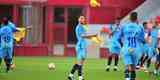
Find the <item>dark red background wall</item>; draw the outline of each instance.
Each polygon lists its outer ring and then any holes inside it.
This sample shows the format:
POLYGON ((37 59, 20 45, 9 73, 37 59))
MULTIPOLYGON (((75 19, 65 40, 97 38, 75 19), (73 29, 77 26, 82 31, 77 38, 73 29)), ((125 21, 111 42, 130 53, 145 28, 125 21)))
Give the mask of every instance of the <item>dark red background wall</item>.
MULTIPOLYGON (((55 34, 53 34, 53 27, 57 26, 55 25, 53 25, 52 22, 53 15, 53 11, 52 11, 54 6, 64 6, 62 7, 69 6, 80 6, 84 7, 85 11, 88 16, 89 23, 94 24, 105 24, 113 22, 115 18, 120 17, 122 18, 139 5, 143 3, 146 0, 99 0, 101 4, 101 7, 95 8, 90 7, 89 2, 91 0, 47 0, 47 2, 42 3, 45 4, 46 8, 47 15, 46 16, 47 26, 45 26, 46 30, 46 43, 42 43, 45 45, 38 45, 34 46, 32 45, 23 45, 20 47, 15 47, 15 50, 17 55, 32 56, 44 56, 48 55, 48 54, 52 48, 53 44, 53 40, 61 41, 67 38, 66 36, 62 37, 57 36, 57 34, 62 33, 64 32, 58 32, 58 30, 60 31, 64 31, 64 29, 59 30, 59 28, 57 29, 55 34), (53 37, 56 36, 58 37, 53 37), (54 39, 55 38, 57 39, 54 39)), ((16 21, 18 16, 16 14, 16 8, 19 8, 14 6, 19 6, 22 4, 28 4, 30 3, 23 0, 0 0, 0 5, 8 4, 12 4, 14 7, 14 11, 10 11, 14 13, 13 19, 16 21)), ((104 57, 106 53, 101 53, 101 57, 102 55, 104 57)), ((103 48, 101 52, 105 51, 103 50, 103 48)), ((71 49, 73 52, 75 51, 71 49)), ((67 42, 66 40, 65 43, 67 42)), ((58 43, 60 42, 55 42, 58 43)), ((65 27, 67 27, 66 25, 65 27)))

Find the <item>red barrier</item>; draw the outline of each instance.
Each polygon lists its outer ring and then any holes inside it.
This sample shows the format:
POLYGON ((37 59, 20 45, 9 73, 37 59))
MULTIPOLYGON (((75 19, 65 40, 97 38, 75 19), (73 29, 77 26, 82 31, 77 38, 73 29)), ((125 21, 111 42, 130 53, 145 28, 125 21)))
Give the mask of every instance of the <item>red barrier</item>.
POLYGON ((21 45, 19 46, 15 46, 14 48, 14 52, 16 56, 47 56, 48 54, 48 47, 45 45, 29 46, 31 45, 21 45))
POLYGON ((109 54, 109 50, 106 48, 100 48, 100 58, 107 58, 109 54))
POLYGON ((76 54, 75 48, 73 47, 67 47, 66 54, 65 56, 75 56, 76 54))

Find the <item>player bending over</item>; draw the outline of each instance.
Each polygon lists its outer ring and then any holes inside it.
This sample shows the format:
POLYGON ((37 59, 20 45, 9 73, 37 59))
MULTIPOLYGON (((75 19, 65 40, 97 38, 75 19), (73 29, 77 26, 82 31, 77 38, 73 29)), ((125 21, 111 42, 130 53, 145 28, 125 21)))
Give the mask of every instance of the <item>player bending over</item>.
POLYGON ((137 22, 137 18, 138 14, 136 12, 132 12, 130 16, 130 22, 123 25, 121 29, 121 34, 120 38, 121 36, 123 40, 122 53, 122 57, 126 68, 125 71, 125 80, 135 80, 136 78, 136 71, 135 69, 138 62, 138 60, 141 55, 142 51, 141 47, 142 45, 140 44, 144 43, 144 31, 143 27, 139 24, 137 22))
POLYGON ((2 62, 3 57, 5 62, 7 69, 6 67, 6 71, 7 73, 10 69, 11 63, 12 65, 12 61, 13 47, 13 32, 17 31, 16 30, 16 27, 14 26, 9 25, 9 22, 7 18, 3 18, 3 24, 1 29, 0 30, 0 37, 1 35, 0 39, 1 41, 0 46, 1 44, 0 50, 1 48, 0 54, 1 54, 0 58, 0 62, 2 62))
POLYGON ((3 20, 2 25, 0 26, 2 26, 0 30, 0 64, 1 64, 3 57, 5 62, 7 69, 6 67, 6 71, 7 73, 10 69, 12 62, 13 49, 14 45, 14 35, 13 37, 14 32, 19 31, 19 29, 15 27, 15 25, 10 22, 9 22, 7 17, 4 17, 3 20))
POLYGON ((119 56, 121 48, 121 42, 120 44, 121 41, 118 37, 120 36, 119 32, 120 34, 120 26, 121 28, 120 24, 120 20, 118 17, 115 21, 115 25, 111 25, 110 28, 111 32, 110 30, 111 34, 110 32, 111 38, 111 40, 109 46, 110 44, 109 50, 110 54, 108 59, 108 63, 106 69, 107 72, 108 70, 109 72, 112 61, 112 57, 113 58, 115 59, 114 70, 115 71, 119 70, 118 69, 119 56))

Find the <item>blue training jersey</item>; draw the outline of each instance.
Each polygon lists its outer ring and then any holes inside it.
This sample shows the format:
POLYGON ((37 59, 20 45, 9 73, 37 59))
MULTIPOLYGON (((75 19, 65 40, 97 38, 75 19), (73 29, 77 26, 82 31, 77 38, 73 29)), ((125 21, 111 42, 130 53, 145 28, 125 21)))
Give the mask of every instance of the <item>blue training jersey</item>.
POLYGON ((86 41, 82 36, 86 31, 82 24, 79 23, 76 27, 75 31, 77 40, 78 40, 76 47, 82 48, 86 48, 86 41))
POLYGON ((5 45, 6 43, 7 45, 8 46, 13 46, 13 32, 16 31, 16 28, 9 25, 5 26, 4 24, 3 26, 0 30, 0 34, 1 38, 0 37, 1 42, 1 46, 5 45))
POLYGON ((111 25, 110 28, 110 29, 112 32, 112 38, 110 39, 118 41, 121 39, 119 39, 120 33, 120 29, 121 31, 120 26, 119 24, 119 26, 115 25, 111 25))
POLYGON ((17 31, 15 24, 9 21, 8 25, 11 27, 13 32, 17 31))
POLYGON ((151 47, 153 48, 157 48, 158 41, 157 43, 158 40, 158 36, 157 38, 158 35, 158 32, 159 28, 154 28, 151 33, 151 40, 152 38, 151 47))
POLYGON ((112 25, 109 27, 112 33, 111 35, 111 39, 109 45, 109 49, 110 53, 119 54, 121 49, 121 39, 119 38, 120 34, 120 29, 121 31, 120 26, 114 25, 112 25))
POLYGON ((144 29, 142 25, 135 23, 131 22, 129 23, 128 23, 124 25, 123 26, 121 29, 121 36, 123 36, 123 47, 128 48, 139 48, 143 45, 141 44, 145 42, 144 35, 144 29))

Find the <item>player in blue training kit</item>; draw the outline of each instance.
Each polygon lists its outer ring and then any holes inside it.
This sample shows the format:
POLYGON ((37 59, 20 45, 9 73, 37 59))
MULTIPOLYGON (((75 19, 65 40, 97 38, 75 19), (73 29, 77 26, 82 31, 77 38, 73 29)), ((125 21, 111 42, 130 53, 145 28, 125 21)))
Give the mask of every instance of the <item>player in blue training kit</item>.
POLYGON ((109 49, 110 54, 108 58, 108 63, 106 69, 106 71, 109 71, 110 70, 110 66, 112 62, 112 58, 116 59, 115 60, 114 67, 114 71, 117 71, 118 69, 119 56, 121 48, 121 42, 120 44, 121 40, 119 38, 120 34, 119 34, 121 26, 120 24, 120 20, 118 17, 115 22, 115 25, 111 25, 110 27, 111 35, 110 33, 111 40, 109 46, 110 44, 109 49))
MULTIPOLYGON (((137 65, 136 68, 136 69, 140 69, 145 61, 146 61, 145 58, 149 59, 147 58, 147 54, 148 46, 146 42, 145 43, 143 46, 144 49, 143 50, 142 56, 141 56, 140 60, 139 60, 137 65)), ((148 35, 149 31, 147 28, 147 22, 145 22, 144 21, 143 26, 145 30, 145 36, 147 36, 148 38, 149 33, 148 35)))
POLYGON ((1 35, 0 39, 1 43, 0 42, 1 48, 0 46, 1 51, 0 55, 1 53, 0 57, 2 62, 3 57, 4 58, 5 62, 7 69, 6 67, 6 71, 7 73, 10 69, 10 68, 12 61, 13 46, 13 32, 17 31, 16 30, 16 27, 14 26, 9 25, 8 19, 6 18, 4 18, 2 28, 0 30, 0 37, 1 35))
POLYGON ((156 75, 160 75, 160 17, 156 17, 156 27, 155 31, 154 31, 156 35, 154 36, 155 42, 154 44, 159 44, 155 46, 157 47, 155 48, 159 48, 158 49, 156 56, 156 60, 154 74, 156 75))
POLYGON ((142 44, 143 44, 145 40, 144 39, 144 31, 143 26, 137 23, 137 18, 138 14, 135 12, 133 12, 132 14, 131 12, 130 19, 131 22, 124 24, 121 29, 121 34, 120 38, 121 36, 123 40, 123 44, 122 49, 121 51, 123 60, 126 67, 125 74, 125 79, 128 80, 135 80, 136 78, 136 71, 135 69, 138 62, 138 60, 142 54, 143 50, 142 52, 142 44))
POLYGON ((86 37, 88 36, 85 37, 84 35, 86 32, 87 31, 85 27, 86 25, 86 18, 84 16, 80 16, 79 19, 79 23, 76 27, 75 31, 78 42, 77 42, 76 46, 75 50, 76 48, 76 55, 77 61, 73 67, 68 77, 69 80, 74 80, 74 75, 75 71, 78 71, 79 80, 84 80, 84 78, 82 76, 82 69, 84 62, 86 58, 86 53, 87 43, 85 39, 85 38, 89 38, 94 36, 90 36, 86 37))
POLYGON ((145 37, 146 43, 145 43, 143 48, 144 50, 144 58, 142 55, 143 59, 141 59, 140 65, 142 69, 145 69, 145 72, 148 72, 147 68, 151 67, 150 66, 152 57, 155 55, 156 51, 156 46, 155 42, 156 42, 154 38, 154 35, 158 35, 156 34, 155 33, 156 28, 154 27, 153 22, 147 22, 146 24, 145 33, 145 37), (146 61, 147 63, 147 65, 145 66, 143 66, 146 61))

